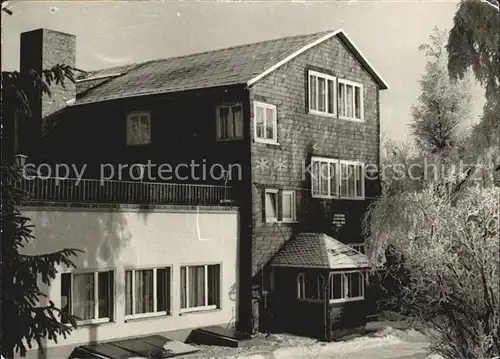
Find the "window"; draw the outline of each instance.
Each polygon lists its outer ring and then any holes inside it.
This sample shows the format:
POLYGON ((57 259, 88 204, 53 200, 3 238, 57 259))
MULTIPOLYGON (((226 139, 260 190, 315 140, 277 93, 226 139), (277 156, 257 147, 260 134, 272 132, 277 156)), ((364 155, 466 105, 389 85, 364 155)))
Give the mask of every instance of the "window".
POLYGON ((186 266, 181 267, 181 312, 182 312, 220 308, 220 293, 221 292, 220 283, 221 276, 219 263, 214 265, 208 265, 186 266))
POLYGON ((359 252, 363 254, 365 254, 364 244, 362 243, 357 243, 353 244, 348 244, 350 247, 359 252))
POLYGON ((343 119, 358 120, 362 121, 364 116, 363 109, 363 85, 342 79, 338 79, 338 110, 339 118, 343 119))
POLYGON ((151 118, 149 113, 132 113, 127 116, 127 145, 142 145, 151 143, 151 118))
POLYGON ((171 283, 170 268, 156 268, 136 270, 127 270, 125 273, 125 290, 126 294, 125 313, 126 318, 136 318, 160 315, 167 315, 170 311, 170 303, 171 283))
POLYGON ((309 112, 311 113, 330 116, 336 116, 335 96, 336 78, 332 76, 313 71, 309 71, 308 74, 309 100, 309 112))
POLYGON ((61 274, 61 307, 63 311, 76 317, 78 324, 101 323, 110 321, 113 316, 114 290, 114 278, 113 271, 104 271, 100 272, 74 273, 65 273, 61 274))
POLYGON ((340 198, 356 199, 360 199, 364 198, 364 181, 363 164, 349 161, 340 161, 340 169, 341 173, 340 178, 341 182, 340 189, 340 198))
POLYGON ((334 198, 357 199, 364 199, 364 164, 360 162, 348 161, 333 159, 329 158, 313 157, 311 160, 311 190, 313 198, 334 198))
POLYGON ((295 221, 296 219, 296 205, 295 192, 293 191, 284 191, 286 190, 282 191, 282 221, 287 222, 295 221))
POLYGON ((269 189, 265 189, 265 208, 266 222, 277 222, 278 220, 278 190, 269 189))
POLYGON ((296 198, 295 191, 272 189, 266 189, 265 192, 265 207, 264 207, 266 222, 292 222, 296 221, 296 198))
POLYGON ((330 281, 329 302, 341 302, 364 299, 364 288, 365 286, 363 273, 358 271, 359 272, 353 272, 337 273, 330 275, 330 281))
POLYGON ((323 275, 309 272, 301 273, 297 276, 297 299, 314 300, 322 300, 324 297, 324 288, 325 280, 323 275))
POLYGON ((333 198, 338 196, 338 185, 337 181, 338 175, 337 171, 338 169, 338 160, 325 158, 313 158, 312 163, 312 191, 313 197, 333 198))
POLYGON ((255 118, 254 125, 255 138, 257 142, 272 143, 277 144, 277 110, 276 106, 260 102, 254 101, 254 114, 255 118))
POLYGON ((239 104, 235 104, 233 105, 223 105, 217 107, 217 139, 222 140, 226 140, 239 139, 243 137, 243 121, 242 106, 239 104))

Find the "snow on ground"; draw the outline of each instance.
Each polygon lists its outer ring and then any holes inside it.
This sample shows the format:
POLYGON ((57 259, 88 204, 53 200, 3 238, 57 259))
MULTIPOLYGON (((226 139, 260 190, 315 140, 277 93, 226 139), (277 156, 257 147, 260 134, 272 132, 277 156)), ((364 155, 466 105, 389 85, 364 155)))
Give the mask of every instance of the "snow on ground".
POLYGON ((182 358, 188 359, 209 358, 243 359, 333 359, 355 358, 360 359, 440 359, 436 357, 428 356, 427 347, 428 343, 426 337, 420 332, 414 329, 396 329, 392 327, 378 324, 380 328, 364 336, 360 336, 349 340, 329 343, 319 342, 313 339, 284 334, 272 334, 267 337, 261 336, 262 344, 246 348, 232 348, 213 346, 199 346, 202 351, 182 358))

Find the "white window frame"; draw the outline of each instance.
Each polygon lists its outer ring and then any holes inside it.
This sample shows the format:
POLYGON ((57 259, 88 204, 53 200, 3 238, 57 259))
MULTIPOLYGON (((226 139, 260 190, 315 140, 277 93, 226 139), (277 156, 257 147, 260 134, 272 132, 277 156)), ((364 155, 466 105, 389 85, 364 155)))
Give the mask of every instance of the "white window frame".
POLYGON ((296 222, 296 206, 297 208, 296 201, 296 192, 292 190, 282 190, 281 193, 281 216, 282 222, 296 222), (291 212, 291 217, 287 218, 286 219, 283 215, 283 198, 286 194, 291 196, 291 207, 292 205, 291 212))
POLYGON ((330 278, 330 286, 329 299, 329 303, 343 303, 347 302, 365 300, 365 287, 366 275, 364 271, 343 271, 341 272, 337 272, 331 273, 330 278), (358 273, 361 276, 359 284, 361 286, 358 288, 361 295, 356 297, 345 297, 346 291, 349 295, 349 281, 347 278, 348 274, 358 273), (333 281, 334 275, 341 275, 341 284, 342 288, 341 292, 343 298, 331 299, 332 290, 333 286, 333 281))
MULTIPOLYGON (((312 198, 333 199, 363 200, 365 199, 365 182, 364 180, 365 166, 363 162, 357 161, 344 160, 322 157, 312 156, 310 165, 311 191, 312 198), (321 166, 328 163, 329 180, 330 178, 330 164, 335 164, 336 188, 335 194, 332 194, 331 181, 328 181, 328 195, 315 193, 314 188, 314 162, 319 162, 320 174, 321 172, 321 166), (341 193, 342 179, 341 174, 342 176, 341 167, 344 166, 354 165, 354 196, 342 195, 341 193), (357 193, 356 181, 358 174, 356 167, 361 167, 361 194, 357 193)), ((321 182, 319 182, 319 189, 321 189, 321 182)))
MULTIPOLYGON (((305 288, 305 274, 306 273, 302 272, 298 274, 296 278, 297 282, 297 299, 301 301, 312 302, 321 302, 325 299, 319 299, 307 298, 305 296, 306 291, 305 288)), ((320 273, 319 272, 316 276, 317 284, 317 297, 319 298, 323 295, 322 290, 324 285, 325 279, 325 277, 320 273), (320 283, 322 279, 323 283, 320 283)))
POLYGON ((308 70, 308 78, 307 82, 308 94, 308 112, 311 114, 328 117, 337 117, 337 78, 334 76, 312 70, 308 70), (325 111, 318 111, 319 103, 318 78, 323 78, 325 81, 325 111), (333 81, 333 113, 328 113, 329 102, 327 91, 328 93, 328 80, 333 81), (316 90, 315 109, 313 109, 311 101, 312 100, 311 81, 312 76, 316 77, 316 90))
POLYGON ((264 205, 265 219, 266 217, 266 223, 274 223, 279 222, 280 213, 279 204, 279 190, 277 189, 266 188, 265 190, 264 205), (267 195, 270 194, 275 194, 276 196, 276 207, 275 211, 276 213, 276 217, 271 217, 268 215, 267 204, 267 195))
POLYGON ((363 162, 346 160, 339 160, 338 171, 339 175, 337 185, 338 183, 338 194, 340 199, 357 200, 364 200, 365 198, 365 167, 363 162), (342 166, 346 166, 346 172, 349 165, 354 166, 354 183, 353 181, 354 189, 354 196, 349 196, 348 192, 346 195, 342 195, 341 191, 342 185, 342 166), (356 182, 358 174, 357 167, 361 167, 361 194, 357 194, 357 189, 356 182))
MULTIPOLYGON (((127 272, 132 271, 132 278, 131 282, 132 290, 132 301, 131 306, 132 310, 132 314, 125 314, 125 320, 134 319, 153 317, 160 316, 166 316, 171 314, 172 308, 171 310, 172 302, 171 298, 172 296, 172 266, 162 266, 158 267, 127 268, 125 268, 125 277, 127 272), (135 313, 135 301, 136 297, 135 278, 135 271, 143 271, 145 270, 153 270, 153 312, 143 313, 135 313), (166 311, 157 311, 157 269, 168 269, 167 274, 169 277, 169 281, 170 287, 168 291, 169 300, 168 300, 170 308, 166 311)), ((127 296, 125 293, 125 301, 127 300, 127 296)))
MULTIPOLYGON (((339 184, 339 160, 330 158, 312 156, 311 161, 311 167, 310 165, 311 173, 311 192, 313 198, 322 198, 327 199, 338 198, 339 192, 338 194, 339 184), (330 164, 336 164, 335 175, 337 185, 337 189, 335 195, 332 195, 331 183, 330 179, 328 182, 328 195, 319 194, 315 194, 313 190, 314 183, 313 174, 314 162, 319 162, 319 168, 321 174, 321 167, 324 164, 328 164, 328 173, 329 179, 331 175, 330 170, 330 164)), ((321 187, 321 177, 319 180, 319 190, 321 187)))
MULTIPOLYGON (((114 317, 115 305, 116 290, 115 285, 115 273, 114 269, 101 269, 97 270, 91 270, 71 272, 61 272, 61 281, 62 279, 62 275, 70 275, 71 277, 69 305, 70 311, 69 315, 73 315, 73 305, 72 300, 74 296, 74 285, 73 276, 76 275, 88 274, 92 273, 94 277, 94 318, 86 320, 75 320, 78 325, 96 324, 107 323, 112 321, 112 317, 114 317), (98 273, 107 273, 112 272, 113 281, 109 289, 112 296, 109 300, 112 305, 112 311, 109 313, 109 317, 103 318, 98 318, 99 308, 98 287, 99 289, 98 278, 98 273)), ((66 325, 70 325, 69 323, 66 325)))
POLYGON ((150 112, 132 112, 127 114, 126 121, 126 140, 127 146, 140 146, 147 145, 151 144, 151 116, 150 112), (146 143, 146 141, 139 143, 132 143, 131 141, 130 130, 131 122, 132 118, 139 117, 144 117, 142 116, 147 117, 148 121, 148 126, 149 132, 147 135, 148 140, 146 143))
POLYGON ((362 254, 366 253, 365 252, 364 247, 365 249, 364 243, 349 243, 348 246, 361 253, 362 254), (363 250, 360 250, 361 249, 363 250))
POLYGON ((277 136, 278 132, 277 125, 277 107, 278 106, 258 101, 254 101, 254 136, 255 142, 270 144, 278 144, 278 140, 277 136), (257 132, 257 108, 261 107, 263 110, 264 115, 264 119, 263 126, 264 136, 266 135, 268 119, 267 118, 267 113, 266 109, 270 109, 273 110, 273 117, 271 120, 273 123, 273 138, 271 139, 264 137, 258 137, 257 132))
MULTIPOLYGON (((340 115, 340 111, 338 109, 337 111, 339 119, 352 121, 359 122, 364 122, 364 99, 363 84, 344 79, 338 78, 338 82, 336 92, 338 98, 338 87, 342 84, 344 85, 344 89, 346 89, 345 85, 353 86, 352 96, 353 116, 354 117, 350 117, 345 115, 340 115), (360 91, 360 118, 355 118, 355 90, 356 86, 360 91)), ((344 111, 347 112, 347 91, 344 91, 345 96, 344 97, 344 111)), ((341 104, 338 104, 340 109, 341 104)))
MULTIPOLYGON (((222 267, 221 263, 210 263, 206 264, 197 264, 181 265, 180 269, 182 272, 182 268, 186 268, 186 308, 180 307, 180 314, 185 313, 218 309, 221 307, 222 280, 222 267), (203 266, 204 268, 204 302, 208 304, 208 266, 219 266, 219 304, 201 306, 197 307, 189 307, 189 268, 203 266)), ((180 291, 184 290, 181 286, 180 291)), ((178 275, 181 275, 180 271, 178 275)), ((179 282, 181 283, 181 279, 179 282)), ((179 305, 182 306, 182 304, 179 305)))
POLYGON ((282 190, 274 188, 266 188, 264 192, 264 198, 263 209, 266 223, 293 223, 297 222, 297 209, 296 192, 293 190, 282 190), (276 217, 269 217, 267 207, 267 194, 276 194, 276 217), (283 217, 283 195, 292 195, 291 201, 292 209, 291 207, 292 218, 287 218, 283 217))
POLYGON ((217 141, 228 141, 239 140, 243 139, 244 135, 244 120, 243 107, 242 103, 227 103, 216 106, 216 137, 217 141), (241 113, 241 135, 236 137, 236 127, 233 128, 233 132, 234 136, 230 137, 221 137, 221 123, 222 119, 220 116, 220 108, 229 108, 231 112, 233 107, 240 107, 241 113))

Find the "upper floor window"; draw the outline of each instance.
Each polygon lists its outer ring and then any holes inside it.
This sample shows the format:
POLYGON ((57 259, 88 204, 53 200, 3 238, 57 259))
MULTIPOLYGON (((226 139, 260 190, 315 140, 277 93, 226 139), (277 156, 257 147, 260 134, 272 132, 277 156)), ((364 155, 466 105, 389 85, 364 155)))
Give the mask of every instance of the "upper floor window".
POLYGON ((266 222, 277 222, 278 220, 278 193, 279 191, 275 189, 266 189, 265 192, 265 210, 266 222))
POLYGON ((335 116, 336 114, 335 98, 336 78, 332 76, 313 71, 309 71, 308 74, 309 107, 309 112, 329 116, 335 116))
POLYGON ((338 110, 339 118, 343 119, 356 120, 363 120, 363 86, 360 84, 342 79, 338 79, 338 110))
POLYGON ((336 159, 317 157, 311 159, 311 189, 313 198, 332 198, 355 199, 364 199, 364 164, 360 162, 340 160, 336 159))
POLYGON ((255 114, 254 128, 255 138, 257 142, 273 143, 277 143, 277 109, 275 105, 254 101, 254 116, 255 114))
POLYGON ((355 82, 310 70, 308 72, 308 105, 309 113, 324 116, 336 117, 347 120, 360 121, 364 121, 363 98, 363 85, 355 82))
POLYGON ((65 273, 61 274, 61 307, 63 311, 76 317, 78 324, 83 324, 109 322, 113 318, 114 288, 114 279, 113 271, 94 271, 96 272, 73 273, 65 273))
POLYGON ((340 198, 357 199, 364 198, 364 172, 363 174, 364 165, 361 163, 350 161, 340 161, 340 198))
POLYGON ((243 136, 243 117, 242 108, 241 104, 235 104, 231 105, 222 105, 217 107, 217 121, 216 125, 217 129, 217 140, 224 140, 241 139, 243 136))
POLYGON ((296 220, 296 200, 295 191, 285 190, 282 191, 282 197, 281 195, 282 201, 281 200, 282 206, 282 211, 281 213, 283 222, 291 222, 296 220))
POLYGON ((130 113, 127 117, 127 130, 126 134, 127 140, 127 145, 142 145, 151 143, 151 118, 150 113, 145 112, 143 113, 130 113))
POLYGON ((266 189, 265 192, 265 209, 264 207, 266 222, 292 222, 296 221, 296 200, 295 191, 286 190, 270 189, 266 189))

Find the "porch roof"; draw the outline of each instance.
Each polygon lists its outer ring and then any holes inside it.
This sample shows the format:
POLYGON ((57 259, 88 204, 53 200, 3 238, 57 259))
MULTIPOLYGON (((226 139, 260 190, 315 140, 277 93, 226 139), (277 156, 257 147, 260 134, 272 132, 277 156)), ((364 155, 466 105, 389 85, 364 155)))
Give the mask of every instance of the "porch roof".
POLYGON ((291 267, 314 268, 332 269, 330 270, 342 269, 367 268, 369 265, 367 257, 361 253, 333 238, 323 233, 299 233, 285 244, 270 262, 270 266, 291 267))

